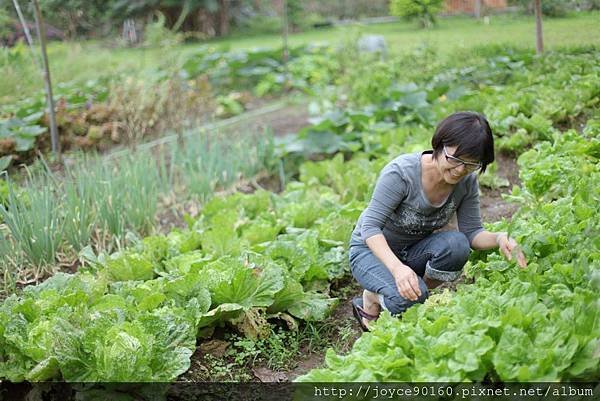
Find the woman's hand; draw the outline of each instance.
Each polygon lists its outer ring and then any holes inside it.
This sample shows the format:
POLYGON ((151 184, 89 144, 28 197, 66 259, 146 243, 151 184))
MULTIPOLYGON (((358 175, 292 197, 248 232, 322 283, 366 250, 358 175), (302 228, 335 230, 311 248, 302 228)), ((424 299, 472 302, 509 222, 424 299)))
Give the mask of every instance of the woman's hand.
POLYGON ((516 253, 516 257, 518 265, 522 268, 524 268, 527 266, 527 262, 525 256, 521 250, 520 247, 514 239, 508 237, 507 233, 497 233, 497 242, 499 249, 505 256, 510 262, 513 256, 513 252, 516 253))
POLYGON ((416 301, 421 296, 421 292, 419 287, 419 283, 417 274, 409 267, 405 265, 399 265, 392 269, 392 273, 394 277, 399 292, 401 296, 407 299, 412 301, 416 301))

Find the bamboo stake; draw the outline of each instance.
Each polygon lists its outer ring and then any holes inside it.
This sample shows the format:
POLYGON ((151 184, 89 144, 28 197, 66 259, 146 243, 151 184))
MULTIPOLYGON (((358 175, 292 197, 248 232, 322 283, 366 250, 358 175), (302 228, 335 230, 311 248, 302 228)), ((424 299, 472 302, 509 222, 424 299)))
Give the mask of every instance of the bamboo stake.
POLYGON ((19 5, 18 0, 13 0, 13 3, 19 19, 24 31, 27 41, 30 46, 33 44, 32 38, 27 24, 24 18, 19 5))
POLYGON ((542 19, 541 0, 534 0, 534 6, 536 22, 536 51, 538 55, 542 54, 544 49, 543 42, 542 19))
POLYGON ((31 56, 37 67, 41 69, 40 63, 33 50, 33 40, 27 23, 22 13, 18 0, 13 0, 13 4, 17 13, 20 22, 23 28, 27 42, 31 52, 31 56))
POLYGON ((43 75, 45 86, 47 99, 47 103, 50 122, 51 140, 53 153, 58 156, 59 160, 61 158, 56 121, 54 102, 52 89, 50 72, 46 46, 46 35, 45 28, 39 5, 38 0, 32 0, 34 7, 34 15, 37 28, 38 40, 39 40, 42 54, 43 68, 43 75))

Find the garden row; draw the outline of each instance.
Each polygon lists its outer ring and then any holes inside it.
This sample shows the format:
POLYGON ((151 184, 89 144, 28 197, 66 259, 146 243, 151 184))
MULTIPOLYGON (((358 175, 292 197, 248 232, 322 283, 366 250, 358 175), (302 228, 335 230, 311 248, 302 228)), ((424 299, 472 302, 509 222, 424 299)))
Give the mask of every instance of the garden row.
POLYGON ((0 259, 0 294, 15 292, 18 282, 43 279, 59 262, 66 266, 77 266, 79 252, 87 246, 99 251, 113 251, 126 245, 130 238, 152 234, 157 224, 156 215, 182 205, 186 201, 204 202, 216 192, 229 188, 243 179, 249 179, 260 172, 275 172, 273 140, 262 132, 243 132, 243 137, 230 133, 226 139, 220 132, 212 133, 204 132, 199 139, 197 132, 190 132, 194 138, 185 138, 182 143, 174 141, 149 150, 139 148, 137 153, 105 159, 94 156, 84 157, 65 167, 64 171, 56 173, 40 163, 30 168, 24 185, 19 186, 13 181, 0 180, 0 224, 0 259))
POLYGON ((474 381, 531 381, 588 380, 599 377, 598 341, 600 337, 598 292, 600 288, 599 251, 600 225, 595 215, 600 205, 597 188, 600 181, 600 123, 590 120, 582 135, 572 130, 554 135, 551 142, 542 142, 519 157, 523 187, 513 189, 512 199, 520 203, 520 210, 510 223, 495 223, 493 229, 506 230, 520 242, 529 258, 529 266, 521 271, 514 262, 507 262, 495 252, 478 255, 472 258, 466 269, 468 276, 475 279, 475 284, 463 285, 454 293, 447 291, 431 296, 424 304, 413 307, 397 319, 384 312, 371 331, 360 338, 348 355, 336 355, 330 350, 326 357, 327 368, 312 370, 299 381, 443 381, 447 382, 474 381))
MULTIPOLYGON (((302 153, 323 152, 327 153, 365 151, 373 155, 395 143, 389 138, 395 127, 408 125, 434 128, 438 120, 457 110, 472 110, 484 113, 494 128, 497 138, 497 149, 503 152, 518 153, 535 142, 550 140, 554 132, 569 128, 582 129, 582 122, 596 114, 600 104, 600 65, 596 62, 600 53, 595 47, 574 48, 567 52, 551 53, 541 58, 535 57, 528 51, 490 46, 466 54, 458 67, 453 63, 432 63, 426 67, 419 61, 400 58, 386 62, 369 63, 367 68, 359 64, 338 87, 330 87, 322 92, 321 116, 312 120, 314 124, 302 130, 286 146, 289 151, 302 153)), ((425 63, 436 57, 434 53, 424 56, 425 63)))
POLYGON ((369 186, 381 164, 356 159, 350 168, 339 157, 326 163, 337 164, 339 172, 331 174, 341 192, 319 183, 320 169, 312 171, 317 164, 307 164, 300 182, 292 183, 280 196, 263 190, 248 195, 236 194, 208 201, 198 219, 189 219, 190 229, 173 231, 168 235, 146 237, 136 245, 111 255, 85 252, 86 265, 73 275, 58 273, 40 285, 27 287, 20 296, 14 295, 5 300, 0 308, 0 376, 16 381, 61 378, 71 381, 149 381, 172 380, 189 368, 197 336, 209 335, 215 325, 227 322, 248 336, 258 337, 268 334, 267 318, 322 320, 337 301, 328 296, 330 283, 346 274, 345 242, 353 224, 364 206, 368 192, 359 192, 369 186), (345 189, 350 182, 355 182, 361 176, 362 185, 345 189))
MULTIPOLYGON (((204 46, 175 63, 171 63, 156 69, 148 70, 137 76, 122 75, 101 78, 81 83, 71 82, 57 86, 55 96, 58 129, 63 149, 92 149, 105 150, 119 143, 136 144, 151 135, 190 128, 214 118, 225 118, 240 114, 259 99, 279 94, 288 89, 308 91, 332 81, 339 68, 334 50, 326 47, 298 47, 290 50, 287 66, 283 63, 282 50, 221 51, 204 46)), ((20 100, 13 104, 4 106, 0 114, 0 172, 12 164, 31 160, 36 148, 45 150, 49 148, 49 122, 44 94, 20 100)))
MULTIPOLYGON (((600 177, 598 166, 600 143, 598 67, 592 60, 598 52, 589 49, 568 54, 551 54, 540 60, 514 53, 485 60, 493 68, 483 69, 479 66, 457 69, 433 78, 420 94, 424 108, 426 101, 437 102, 430 92, 440 80, 443 88, 453 81, 464 85, 455 101, 447 102, 453 95, 447 94, 437 99, 442 115, 457 109, 472 109, 484 112, 495 127, 499 149, 519 154, 535 143, 542 142, 519 158, 523 189, 514 188, 512 199, 522 204, 511 224, 504 222, 493 225, 493 229, 509 231, 521 243, 530 260, 530 266, 523 272, 496 253, 481 253, 472 258, 467 273, 477 281, 474 285, 462 286, 457 293, 446 292, 432 296, 425 305, 412 308, 399 319, 384 314, 372 332, 362 337, 347 356, 336 355, 331 349, 326 357, 327 368, 314 370, 299 381, 500 381, 546 381, 595 378, 599 374, 597 347, 600 336, 598 321, 598 258, 600 245, 597 240, 600 229, 594 214, 600 200, 596 190, 600 177)), ((338 138, 351 138, 355 130, 361 133, 359 147, 368 150, 378 147, 378 140, 364 141, 370 135, 379 140, 383 137, 377 134, 377 121, 372 120, 358 130, 345 128, 362 120, 348 111, 344 116, 324 121, 325 132, 335 132, 338 138)), ((384 136, 383 148, 404 142, 404 137, 389 129, 384 136)), ((413 113, 402 113, 403 118, 422 118, 417 108, 413 113)), ((404 92, 399 98, 405 107, 409 98, 404 92)), ((415 85, 412 93, 420 93, 415 85)))

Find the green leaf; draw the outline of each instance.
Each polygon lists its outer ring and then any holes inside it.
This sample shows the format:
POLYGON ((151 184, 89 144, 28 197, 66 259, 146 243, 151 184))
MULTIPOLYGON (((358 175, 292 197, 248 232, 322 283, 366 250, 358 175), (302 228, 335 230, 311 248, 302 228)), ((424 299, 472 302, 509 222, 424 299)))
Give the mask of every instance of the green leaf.
POLYGON ((45 359, 40 362, 27 374, 26 378, 28 381, 35 382, 44 381, 59 377, 59 365, 57 359, 52 356, 45 359))
POLYGON ((12 155, 6 155, 8 156, 4 156, 0 157, 0 172, 4 171, 5 170, 9 167, 11 162, 13 158, 12 155))
POLYGON ((329 315, 331 310, 338 304, 338 298, 330 298, 323 294, 314 292, 309 292, 304 294, 302 298, 293 303, 288 309, 290 314, 298 318, 309 321, 320 321, 324 319, 329 315))
POLYGON ((331 131, 311 131, 313 130, 307 132, 305 137, 302 142, 303 151, 308 154, 323 153, 331 154, 340 150, 342 146, 342 138, 331 131))
POLYGON ((218 322, 224 322, 236 318, 243 312, 244 308, 242 305, 236 304, 229 304, 225 303, 220 305, 204 314, 201 318, 198 324, 198 329, 205 327, 211 326, 218 322))
POLYGON ((241 243, 236 231, 233 226, 227 225, 217 225, 215 224, 208 230, 203 233, 201 241, 203 251, 204 251, 218 257, 226 255, 239 255, 241 251, 241 243))
POLYGON ((525 332, 517 328, 507 325, 504 329, 497 346, 494 352, 493 361, 496 370, 499 374, 501 379, 506 381, 515 380, 522 380, 525 373, 521 368, 529 365, 531 361, 531 352, 533 349, 533 344, 525 332))
POLYGON ((22 136, 19 135, 14 137, 15 143, 16 143, 15 150, 19 152, 24 152, 33 149, 35 143, 36 137, 22 136))
POLYGON ((301 284, 293 278, 286 275, 284 279, 284 285, 282 289, 275 294, 273 303, 269 306, 268 311, 270 313, 275 313, 287 311, 289 307, 305 296, 304 291, 301 284))
POLYGON ((46 132, 47 132, 47 128, 36 125, 28 125, 30 126, 25 126, 20 129, 19 132, 18 136, 36 137, 46 132))
POLYGON ((242 266, 232 266, 231 280, 222 282, 212 289, 212 297, 215 304, 233 303, 241 305, 246 308, 261 306, 268 306, 273 303, 275 294, 283 288, 283 280, 282 273, 279 269, 271 268, 262 271, 242 266))
POLYGON ((145 330, 142 325, 136 322, 126 322, 122 324, 112 327, 100 340, 97 344, 94 357, 96 362, 95 373, 100 380, 108 382, 119 382, 146 381, 152 377, 152 373, 150 361, 152 356, 151 353, 152 335, 145 330))
POLYGON ((115 281, 142 280, 149 280, 154 277, 153 264, 141 255, 133 253, 135 254, 125 254, 117 257, 117 258, 107 260, 104 269, 109 278, 115 281))

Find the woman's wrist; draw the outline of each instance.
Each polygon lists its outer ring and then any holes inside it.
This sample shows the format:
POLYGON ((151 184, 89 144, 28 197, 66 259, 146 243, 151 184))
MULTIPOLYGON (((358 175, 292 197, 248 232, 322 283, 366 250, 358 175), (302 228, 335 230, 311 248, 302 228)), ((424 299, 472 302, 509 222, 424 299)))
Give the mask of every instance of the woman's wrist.
POLYGON ((392 264, 389 268, 390 272, 393 274, 401 271, 405 268, 410 268, 399 260, 397 263, 392 264))
POLYGON ((506 237, 507 240, 508 238, 508 234, 505 232, 500 232, 496 233, 496 244, 499 248, 500 244, 500 241, 502 237, 506 237))

